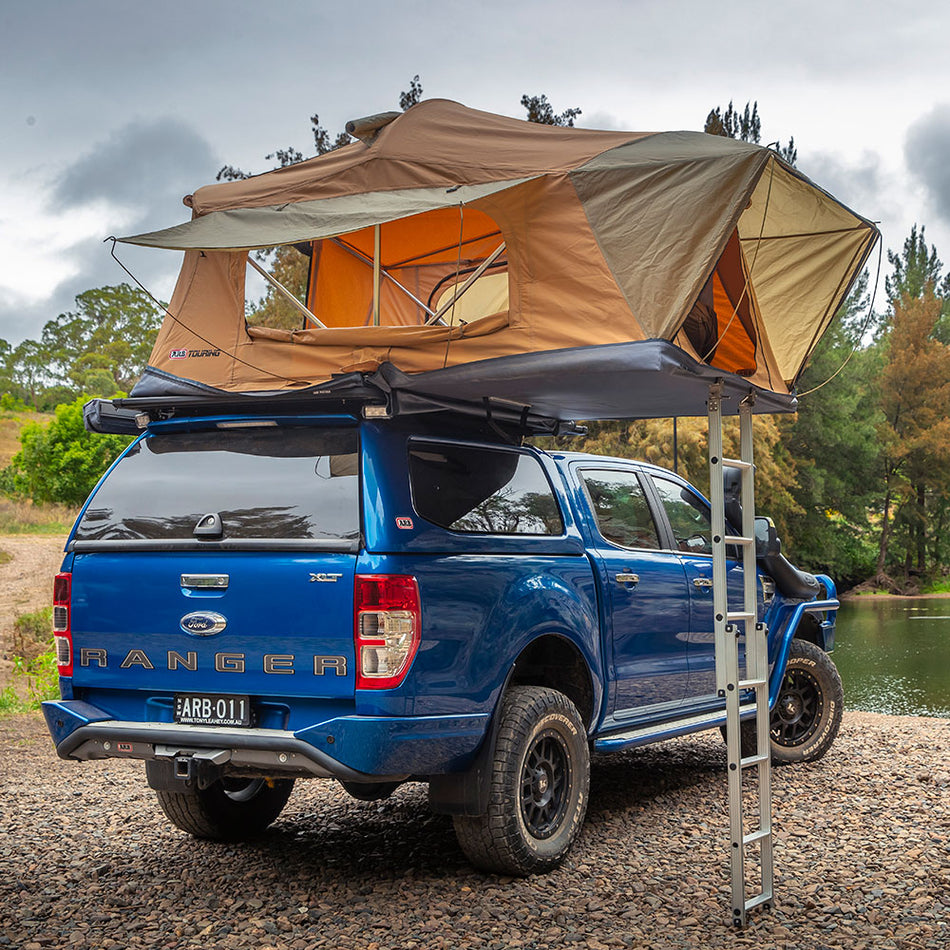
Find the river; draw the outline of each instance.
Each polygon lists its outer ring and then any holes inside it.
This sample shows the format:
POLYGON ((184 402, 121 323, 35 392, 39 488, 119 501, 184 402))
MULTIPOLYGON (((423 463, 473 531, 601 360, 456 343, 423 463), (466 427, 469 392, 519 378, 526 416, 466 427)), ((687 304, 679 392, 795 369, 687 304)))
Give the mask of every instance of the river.
POLYGON ((917 715, 950 718, 950 599, 937 598, 905 599, 867 597, 844 602, 838 616, 834 659, 844 682, 846 708, 900 715, 917 715))

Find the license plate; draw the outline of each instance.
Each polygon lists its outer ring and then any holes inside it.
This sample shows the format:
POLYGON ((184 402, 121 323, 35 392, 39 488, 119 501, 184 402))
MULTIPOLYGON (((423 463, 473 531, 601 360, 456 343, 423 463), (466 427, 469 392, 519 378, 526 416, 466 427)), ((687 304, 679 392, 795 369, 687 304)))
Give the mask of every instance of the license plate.
POLYGON ((249 726, 251 722, 251 708, 248 696, 224 694, 185 694, 174 694, 174 722, 184 724, 231 726, 249 726))

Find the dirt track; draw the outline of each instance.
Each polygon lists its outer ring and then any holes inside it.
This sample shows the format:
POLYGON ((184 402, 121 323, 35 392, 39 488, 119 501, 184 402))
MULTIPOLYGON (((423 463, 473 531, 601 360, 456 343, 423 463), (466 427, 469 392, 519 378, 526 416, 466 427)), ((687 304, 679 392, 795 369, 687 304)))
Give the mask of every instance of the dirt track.
POLYGON ((12 665, 9 657, 12 641, 13 624, 17 616, 43 607, 51 603, 53 578, 63 558, 64 538, 33 535, 0 535, 0 551, 11 556, 11 560, 0 563, 0 688, 6 685, 12 665))
POLYGON ((776 908, 756 913, 746 931, 734 932, 729 920, 724 748, 717 734, 595 759, 588 822, 568 863, 548 876, 517 880, 482 875, 468 867, 454 840, 450 819, 429 814, 422 785, 405 785, 384 803, 356 803, 331 782, 299 782, 281 818, 259 842, 241 846, 194 841, 168 824, 158 810, 139 764, 113 761, 83 764, 58 761, 36 716, 0 723, 0 855, 6 873, 0 877, 0 946, 19 950, 185 948, 310 950, 314 948, 542 948, 783 948, 787 950, 946 950, 950 941, 950 721, 846 712, 842 733, 830 754, 818 764, 775 770, 776 908))

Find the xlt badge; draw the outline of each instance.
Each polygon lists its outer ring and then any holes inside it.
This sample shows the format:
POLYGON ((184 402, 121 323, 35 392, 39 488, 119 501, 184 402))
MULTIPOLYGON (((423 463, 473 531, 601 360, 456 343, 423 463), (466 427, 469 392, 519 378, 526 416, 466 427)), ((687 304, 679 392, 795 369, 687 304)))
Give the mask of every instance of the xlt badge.
POLYGON ((180 619, 180 626, 183 631, 194 636, 212 636, 224 630, 227 625, 227 619, 219 613, 207 611, 191 612, 180 619))

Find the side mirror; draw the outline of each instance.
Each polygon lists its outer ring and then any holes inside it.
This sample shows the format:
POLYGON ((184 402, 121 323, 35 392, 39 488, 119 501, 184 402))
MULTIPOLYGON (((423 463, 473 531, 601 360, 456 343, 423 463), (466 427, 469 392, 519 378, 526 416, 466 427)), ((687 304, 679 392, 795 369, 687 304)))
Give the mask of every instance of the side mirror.
POLYGON ((736 529, 740 528, 742 524, 741 491, 741 471, 737 468, 724 465, 723 472, 724 494, 724 509, 727 521, 736 529))
POLYGON ((775 526, 771 518, 764 516, 755 517, 755 529, 756 557, 759 558, 781 554, 781 542, 777 535, 775 526))

